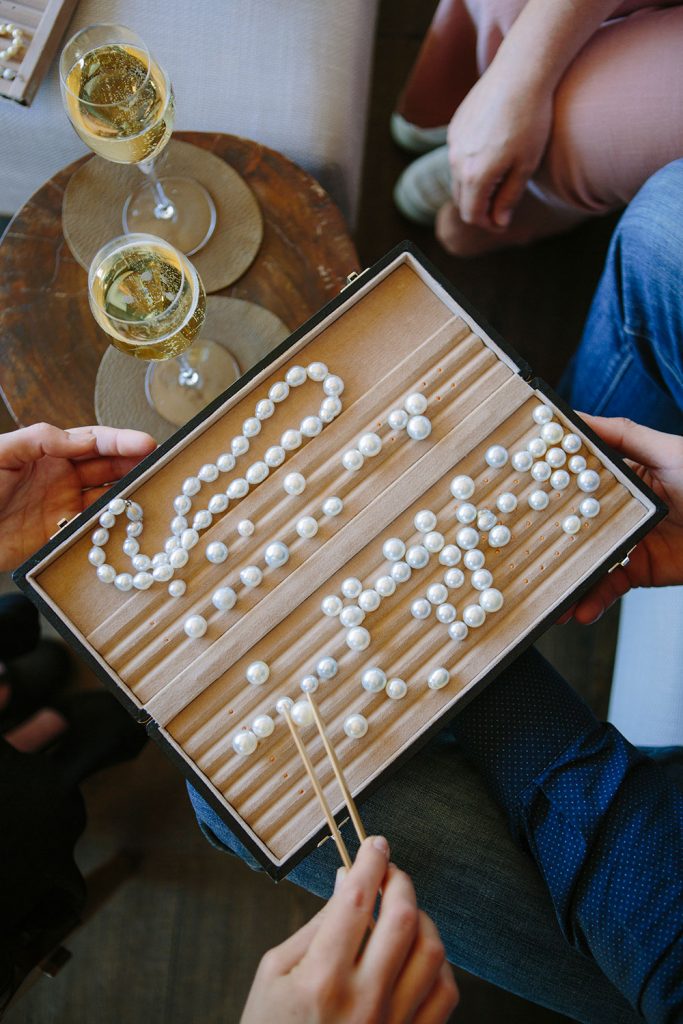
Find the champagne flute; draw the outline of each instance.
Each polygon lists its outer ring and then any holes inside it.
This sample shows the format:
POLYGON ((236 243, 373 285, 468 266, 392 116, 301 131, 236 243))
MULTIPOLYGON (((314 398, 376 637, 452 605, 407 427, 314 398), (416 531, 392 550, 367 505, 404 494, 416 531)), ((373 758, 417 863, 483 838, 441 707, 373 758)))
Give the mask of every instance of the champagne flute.
POLYGON ((154 162, 170 140, 175 114, 173 89, 167 74, 154 58, 143 41, 134 31, 119 25, 99 24, 80 30, 65 46, 60 58, 60 79, 63 103, 73 127, 85 144, 97 154, 112 162, 137 165, 149 181, 127 197, 122 214, 124 232, 154 233, 189 255, 201 249, 213 233, 216 221, 215 205, 207 190, 193 179, 184 177, 158 178, 154 162))
POLYGON ((149 403, 163 417, 176 426, 182 425, 236 380, 240 373, 239 366, 228 350, 214 341, 203 340, 192 345, 203 326, 206 302, 204 288, 195 267, 186 256, 162 238, 142 233, 135 233, 112 239, 94 257, 88 275, 89 299, 92 313, 117 349, 136 358, 151 361, 146 374, 146 392, 149 403))

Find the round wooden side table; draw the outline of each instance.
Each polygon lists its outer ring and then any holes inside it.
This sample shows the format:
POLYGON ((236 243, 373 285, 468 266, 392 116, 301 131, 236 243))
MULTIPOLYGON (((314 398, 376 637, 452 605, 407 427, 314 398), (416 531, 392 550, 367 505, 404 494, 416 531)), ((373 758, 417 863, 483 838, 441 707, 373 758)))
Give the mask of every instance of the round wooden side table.
MULTIPOLYGON (((97 368, 109 342, 92 317, 88 303, 87 274, 70 253, 61 226, 62 197, 69 177, 89 156, 61 170, 34 194, 12 220, 0 246, 0 392, 11 415, 19 426, 45 420, 63 428, 95 422, 93 399, 97 368)), ((235 168, 249 184, 260 203, 264 221, 264 239, 255 261, 237 282, 218 293, 243 299, 269 309, 293 330, 339 292, 351 272, 359 270, 358 258, 341 213, 316 180, 284 156, 253 141, 224 134, 177 132, 176 137, 211 151, 235 168)))

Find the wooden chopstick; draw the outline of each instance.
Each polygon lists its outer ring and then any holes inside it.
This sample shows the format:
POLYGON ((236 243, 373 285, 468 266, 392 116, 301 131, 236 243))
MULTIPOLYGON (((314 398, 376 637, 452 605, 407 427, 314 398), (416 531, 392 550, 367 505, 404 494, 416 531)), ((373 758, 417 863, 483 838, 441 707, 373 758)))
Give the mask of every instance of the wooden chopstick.
POLYGON ((344 776, 335 751, 327 736, 325 728, 317 706, 310 691, 306 694, 314 716, 315 723, 324 746, 343 796, 360 843, 366 839, 366 833, 358 811, 344 776))

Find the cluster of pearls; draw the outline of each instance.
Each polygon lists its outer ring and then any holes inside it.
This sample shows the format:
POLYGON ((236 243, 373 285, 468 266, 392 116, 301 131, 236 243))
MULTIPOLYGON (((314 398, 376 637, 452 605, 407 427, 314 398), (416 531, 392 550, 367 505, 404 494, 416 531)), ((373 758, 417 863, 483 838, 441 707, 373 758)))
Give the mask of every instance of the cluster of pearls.
MULTIPOLYGON (((25 36, 24 30, 11 23, 0 23, 0 37, 9 37, 11 41, 9 45, 0 50, 0 61, 9 60, 15 60, 24 48, 25 44, 24 40, 25 36)), ((16 72, 11 68, 5 67, 2 73, 2 77, 6 80, 14 80, 16 76, 16 72)))
MULTIPOLYGON (((429 437, 432 429, 431 420, 424 414, 428 405, 428 400, 423 394, 415 392, 409 395, 405 400, 402 408, 392 410, 386 421, 391 430, 404 430, 411 439, 421 441, 429 437)), ((379 455, 383 447, 383 441, 379 434, 374 432, 367 432, 360 436, 355 446, 342 454, 342 465, 348 472, 357 472, 364 467, 366 459, 379 455)))

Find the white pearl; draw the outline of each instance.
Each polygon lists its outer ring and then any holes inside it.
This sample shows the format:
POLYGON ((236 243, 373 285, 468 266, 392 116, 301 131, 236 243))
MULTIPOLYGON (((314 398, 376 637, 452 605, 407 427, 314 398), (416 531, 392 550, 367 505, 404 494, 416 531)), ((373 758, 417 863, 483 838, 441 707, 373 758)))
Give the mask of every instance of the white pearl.
POLYGON ((312 539, 317 533, 319 528, 317 520, 311 516, 303 516, 296 522, 296 531, 298 535, 304 539, 312 539))
POLYGON ((249 439, 242 435, 234 437, 231 441, 231 448, 232 454, 236 457, 240 457, 248 452, 250 445, 249 439))
POLYGON ((386 673, 380 668, 376 667, 372 667, 365 670, 361 677, 361 685, 367 692, 374 693, 380 692, 385 688, 387 681, 386 673))
POLYGON ((187 550, 183 548, 178 548, 170 553, 169 558, 171 566, 175 569, 179 569, 185 566, 189 560, 189 555, 187 550))
POLYGON ((265 480, 269 474, 269 468, 265 462, 260 459, 247 468, 245 475, 247 482, 250 486, 256 486, 265 480))
POLYGON ((418 441, 426 440, 431 433, 432 429, 431 421, 426 417, 422 415, 410 417, 406 429, 408 436, 412 439, 418 441))
POLYGON ((401 561, 393 564, 390 570, 390 574, 397 583, 403 583, 408 581, 412 574, 412 570, 406 561, 401 561))
POLYGON ((286 455, 285 451, 279 444, 268 448, 264 455, 264 460, 269 467, 274 468, 278 467, 285 461, 286 455))
POLYGON ((530 440, 527 445, 527 450, 534 458, 538 459, 543 457, 547 450, 547 445, 543 439, 539 437, 535 437, 530 440))
POLYGON ((261 399, 256 403, 255 410, 255 415, 258 420, 262 421, 269 418, 273 415, 275 407, 274 403, 269 399, 261 399))
POLYGON ((300 684, 300 688, 303 692, 308 693, 316 692, 319 687, 319 679, 314 675, 307 675, 302 680, 300 684))
POLYGON ((288 697, 281 697, 276 701, 275 706, 276 711, 280 714, 284 714, 284 710, 290 710, 294 703, 292 699, 288 697))
POLYGON ((137 589, 142 590, 146 590, 151 587, 154 581, 151 573, 144 571, 139 571, 133 577, 133 586, 137 589))
POLYGON ((599 487, 600 481, 599 474, 593 470, 588 469, 580 472, 577 478, 577 484, 580 490, 586 493, 592 493, 599 487))
POLYGON ((201 488, 201 482, 197 476, 193 476, 185 479, 182 485, 182 493, 187 496, 191 497, 197 494, 201 488))
POLYGON ((326 516, 330 517, 334 517, 338 515, 343 511, 344 505, 342 499, 336 496, 330 496, 323 501, 321 508, 322 513, 326 516))
POLYGON ((532 478, 537 482, 541 483, 549 480, 552 474, 552 470, 549 464, 544 461, 538 461, 532 466, 531 473, 532 478))
POLYGON ((142 534, 143 530, 143 522, 129 522, 126 527, 127 536, 131 538, 137 538, 142 534))
POLYGON ((444 582, 449 589, 456 589, 461 587, 465 581, 464 573, 458 568, 449 568, 444 575, 444 582))
POLYGON ((253 685, 263 685, 268 681, 270 674, 270 669, 266 662, 260 660, 250 663, 246 670, 246 680, 253 685))
POLYGON ((512 492, 502 492, 497 499, 496 504, 499 511, 505 514, 509 514, 515 510, 518 503, 517 498, 512 492))
POLYGON ((586 469, 587 463, 585 457, 578 455, 572 455, 568 461, 568 467, 571 472, 577 475, 586 469))
POLYGON ((317 416, 307 416, 300 422, 300 433, 306 437, 314 437, 319 435, 323 428, 323 421, 317 416))
POLYGON ((341 377, 333 374, 328 374, 323 381, 323 390, 327 396, 337 397, 343 393, 344 389, 344 383, 341 377))
POLYGON ((376 580, 375 587, 376 592, 383 598, 389 597, 393 595, 396 589, 396 583, 392 576, 388 575, 383 575, 376 580))
POLYGON ((418 532, 427 533, 435 529, 437 522, 437 517, 431 510, 421 510, 414 516, 414 525, 418 532))
POLYGON ((297 387, 302 385, 306 382, 307 376, 305 368, 299 365, 293 365, 285 374, 285 382, 291 387, 297 387))
POLYGON ((137 554, 132 559, 132 567, 138 571, 147 571, 151 566, 151 559, 149 556, 142 554, 137 554))
POLYGON ((198 543, 199 537, 197 530, 192 528, 183 531, 180 537, 181 546, 186 550, 190 550, 198 543))
POLYGON ((284 477, 283 484, 283 488, 285 492, 291 495, 300 495, 304 490, 306 486, 306 481, 304 476, 299 472, 291 472, 284 477))
POLYGON ((557 469, 564 466, 567 458, 566 453, 560 447, 553 447, 548 450, 545 458, 547 463, 554 469, 557 469))
POLYGON ((234 469, 236 462, 235 456, 231 453, 221 453, 216 460, 217 467, 221 473, 231 472, 234 469))
POLYGON ((574 433, 567 433, 562 440, 562 447, 568 454, 576 454, 580 449, 582 445, 581 437, 574 433))
POLYGON ((248 537, 254 534, 255 528, 254 523, 248 519, 243 519, 238 522, 237 529, 238 534, 243 537, 248 537))
POLYGON ((543 440, 549 445, 554 445, 558 444, 562 441, 564 434, 563 426, 556 422, 548 422, 541 426, 540 435, 543 440))
POLYGON ((368 432, 360 437, 357 444, 358 449, 364 457, 373 457, 379 454, 382 449, 382 439, 375 433, 368 432))
POLYGON ((343 603, 337 595, 329 595, 324 597, 321 603, 321 611, 327 616, 332 617, 336 616, 342 611, 343 603))
POLYGON ((445 603, 448 597, 448 591, 445 585, 441 583, 433 583, 427 588, 426 597, 430 604, 435 605, 439 605, 445 603))
POLYGON ((98 567, 104 564, 106 560, 106 556, 105 553, 101 547, 92 547, 88 553, 88 560, 92 566, 98 567))
POLYGON ((580 532, 581 526, 581 521, 577 515, 569 515, 562 520, 562 530, 569 535, 574 535, 580 532))
POLYGON ((488 465, 493 468, 501 468, 508 462, 508 451, 501 445, 492 445, 487 450, 485 454, 485 460, 488 465))
POLYGON ((186 583, 182 580, 174 580, 169 583, 168 591, 169 595, 175 598, 181 597, 186 592, 186 583))
POLYGON ((350 738, 355 739, 359 739, 365 736, 368 730, 368 722, 364 716, 356 713, 347 717, 343 726, 345 734, 350 738))
POLYGON ((342 466, 349 471, 355 472, 361 469, 364 463, 364 456, 356 449, 349 449, 342 456, 342 466))
POLYGON ((418 598, 412 602, 410 609, 412 617, 418 620, 423 620, 429 617, 431 613, 431 604, 426 598, 418 598))
POLYGON ((220 611, 227 611, 233 608, 237 600, 237 596, 233 588, 225 586, 216 590, 213 594, 211 600, 215 608, 220 611))
POLYGON ((462 555, 460 550, 456 545, 448 544, 441 551, 439 555, 439 561, 442 565, 449 566, 455 566, 461 561, 462 555))
POLYGON ((491 612, 494 613, 500 610, 503 606, 504 600, 502 593, 497 588, 488 588, 481 593, 479 597, 479 603, 482 609, 487 613, 491 612))
POLYGON ((256 417, 249 417, 243 422, 242 429, 243 436, 250 438, 257 436, 261 430, 261 421, 256 417))
POLYGON ((480 591, 483 591, 491 587, 493 582, 493 577, 490 571, 484 568, 480 568, 472 573, 471 579, 471 583, 474 588, 480 591))
POLYGON ((484 623, 486 616, 484 609, 480 605, 469 605, 464 608, 463 613, 463 622, 470 628, 478 628, 484 623))
POLYGON ((233 750, 239 755, 243 756, 247 756, 251 754, 256 750, 258 745, 256 737, 250 730, 242 730, 236 734, 232 741, 233 750))
POLYGON ((296 429, 290 428, 284 432, 280 440, 281 446, 287 451, 292 451, 300 447, 303 439, 300 431, 296 429))
POLYGON ((526 472, 531 468, 533 460, 532 454, 528 451, 518 451, 513 454, 511 458, 511 463, 514 469, 519 472, 526 472))
POLYGON ((279 403, 283 401, 288 397, 290 389, 288 384, 283 380, 272 385, 268 393, 268 398, 275 403, 279 403))
POLYGON ((491 547, 498 548, 505 546, 510 542, 511 537, 511 533, 508 527, 503 525, 497 525, 489 532, 488 537, 489 543, 491 547))
POLYGON ((386 540, 383 545, 382 551, 385 558, 391 561, 398 561, 402 559, 406 550, 406 544, 399 538, 394 537, 386 540))
POLYGON ((439 531, 432 531, 424 535, 422 542, 424 546, 430 554, 440 552, 443 548, 445 544, 445 538, 439 531))
POLYGON ((328 373, 328 369, 325 363, 317 361, 308 365, 307 369, 308 377, 312 380, 318 382, 323 381, 328 373))
POLYGON ((440 667, 431 672, 427 680, 428 687, 432 689, 440 689, 447 685, 451 676, 446 668, 440 667))
POLYGON ((456 614, 456 609, 452 604, 445 602, 437 607, 435 612, 437 620, 445 624, 449 624, 455 620, 456 614))
POLYGON ((381 598, 377 591, 373 589, 366 589, 359 595, 358 602, 359 607, 365 612, 371 612, 376 610, 379 606, 381 602, 381 598))
POLYGON ((454 498, 461 500, 468 500, 474 494, 475 488, 475 483, 471 477, 464 475, 454 477, 450 484, 450 491, 454 498))
POLYGON ((472 527, 463 527, 456 532, 456 542, 461 549, 465 550, 474 548, 478 545, 480 538, 479 533, 472 527))
POLYGON ((93 533, 91 539, 93 545, 102 547, 106 545, 109 539, 109 531, 102 527, 98 527, 93 533))
POLYGON ((473 549, 466 551, 463 557, 463 563, 467 569, 473 572, 482 568, 485 563, 485 554, 479 549, 473 549))
POLYGON ((361 581, 355 577, 349 577, 344 580, 341 585, 341 591, 344 597, 351 599, 355 599, 359 596, 363 589, 361 581))
POLYGON ((340 399, 335 396, 327 396, 322 400, 319 411, 319 417, 324 424, 332 422, 340 413, 342 409, 342 404, 340 399))
POLYGON ((139 503, 128 500, 126 504, 126 517, 132 522, 140 522, 143 518, 143 510, 139 503))
POLYGON ((109 501, 107 508, 109 512, 116 516, 121 515, 124 511, 126 506, 125 499, 118 497, 120 498, 115 498, 109 501))
POLYGON ((213 482, 218 478, 219 474, 218 467, 214 464, 208 463, 201 466, 197 474, 199 479, 204 482, 213 482))
POLYGON ((227 496, 231 501, 245 497, 249 490, 248 482, 244 478, 238 477, 229 482, 226 492, 227 496))
POLYGON ((279 568, 286 564, 289 558, 289 548, 283 541, 274 541, 267 546, 264 553, 264 560, 267 566, 274 568, 279 568))
POLYGON ((207 529, 213 522, 213 517, 208 509, 201 509, 194 515, 192 529, 199 530, 207 529))
POLYGON ((365 613, 359 606, 352 605, 343 608, 339 616, 340 621, 343 626, 348 628, 359 625, 364 621, 365 613))
POLYGON ((188 528, 189 524, 185 516, 177 515, 171 520, 170 527, 172 534, 179 536, 188 528))
POLYGON ((390 412, 387 418, 388 426, 393 430, 402 430, 406 428, 409 419, 408 414, 404 409, 395 409, 390 412))
POLYGON ((240 578, 244 586, 249 588, 253 588, 261 584, 263 577, 262 570, 257 566, 253 565, 249 565, 240 570, 240 578))
POLYGON ((263 714, 255 717, 251 724, 251 730, 256 737, 261 738, 266 738, 272 734, 276 725, 273 720, 269 715, 263 714))
POLYGON ((328 680, 333 678, 337 675, 338 669, 338 663, 332 656, 326 656, 321 658, 316 667, 316 673, 321 680, 328 680))
POLYGON ((600 504, 598 500, 591 497, 589 497, 582 500, 579 506, 579 511, 584 518, 594 518, 600 513, 600 504))
POLYGON ((554 413, 551 408, 545 404, 541 404, 536 406, 532 412, 532 418, 537 424, 541 426, 551 421, 554 413))
POLYGON ((163 552, 156 552, 152 558, 151 563, 153 567, 157 567, 161 565, 169 565, 169 557, 167 553, 163 552))
POLYGON ((423 414, 427 408, 428 404, 427 398, 422 393, 412 393, 404 400, 404 407, 407 413, 411 416, 415 416, 423 414))
POLYGON ((528 503, 531 509, 538 511, 545 509, 549 503, 549 496, 545 491, 537 490, 531 493, 528 498, 528 503))
POLYGON ((570 477, 568 472, 563 469, 556 470, 551 476, 550 481, 551 487, 556 490, 564 490, 570 484, 570 477))
POLYGON ((455 515, 457 520, 464 525, 468 525, 474 522, 477 517, 477 509, 471 502, 464 502, 457 507, 455 515))
POLYGON ((477 529, 481 532, 488 532, 497 522, 497 516, 490 509, 480 509, 477 515, 477 529))
POLYGON ((116 517, 109 511, 105 511, 100 515, 99 520, 99 525, 105 529, 109 529, 114 526, 116 521, 116 517))
POLYGON ((290 711, 291 719, 300 727, 307 727, 314 723, 314 714, 310 704, 307 699, 301 699, 294 703, 290 711))
POLYGON ((152 575, 154 580, 158 582, 168 582, 173 576, 174 570, 168 563, 155 566, 152 570, 152 575))
POLYGON ((412 569, 421 569, 426 567, 429 561, 429 553, 423 545, 414 545, 408 548, 405 556, 405 560, 412 569))
POLYGON ((114 584, 117 589, 122 592, 126 592, 131 590, 133 586, 133 576, 129 573, 121 573, 116 576, 114 580, 114 584))
POLYGON ((403 679, 396 677, 388 681, 386 685, 386 693, 388 697, 394 700, 399 700, 405 697, 407 690, 407 685, 403 679))
POLYGON ((360 651, 364 650, 369 646, 370 640, 370 633, 362 626, 350 628, 346 635, 346 643, 349 648, 353 650, 360 651))
POLYGON ((228 558, 228 549, 225 544, 219 541, 213 541, 207 545, 205 554, 208 561, 213 564, 221 564, 228 558))
POLYGON ((467 636, 469 631, 467 625, 461 621, 455 621, 449 627, 448 632, 451 639, 457 642, 464 640, 467 636))

